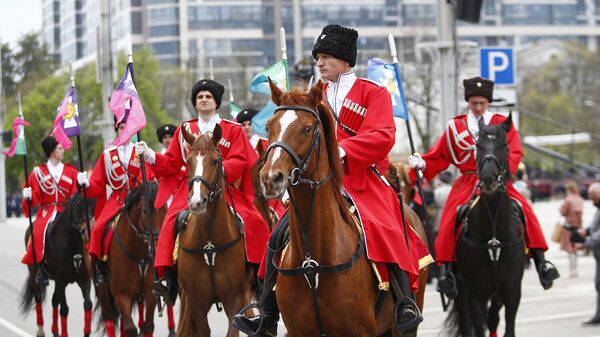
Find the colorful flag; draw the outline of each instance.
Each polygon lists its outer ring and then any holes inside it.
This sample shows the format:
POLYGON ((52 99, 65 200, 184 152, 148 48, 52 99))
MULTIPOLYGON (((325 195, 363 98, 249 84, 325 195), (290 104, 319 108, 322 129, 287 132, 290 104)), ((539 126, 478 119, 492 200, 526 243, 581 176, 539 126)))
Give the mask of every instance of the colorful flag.
POLYGON ((261 93, 266 95, 270 95, 270 90, 268 82, 268 78, 269 78, 276 83, 278 87, 282 88, 284 90, 289 90, 289 86, 288 65, 287 60, 283 59, 272 66, 262 71, 255 76, 251 82, 249 86, 250 91, 256 93, 261 93))
MULTIPOLYGON (((264 70, 255 76, 251 82, 249 88, 251 92, 260 93, 271 96, 270 88, 268 82, 269 77, 280 89, 289 90, 289 84, 288 65, 287 60, 283 59, 270 67, 264 70)), ((265 128, 267 120, 273 115, 276 105, 270 101, 252 118, 253 131, 259 135, 268 136, 265 128)))
POLYGON ((387 88, 392 100, 393 115, 408 121, 408 112, 402 86, 402 82, 400 78, 400 72, 396 64, 387 64, 382 60, 378 58, 373 58, 368 61, 368 78, 378 83, 387 88))
POLYGON ((11 145, 8 151, 3 151, 2 154, 12 158, 14 154, 21 155, 26 155, 27 152, 26 147, 25 138, 24 127, 30 125, 30 123, 24 120, 22 115, 18 115, 15 119, 13 123, 14 137, 12 141, 11 145))
POLYGON ((66 150, 70 149, 72 143, 69 137, 80 135, 80 127, 76 91, 74 86, 69 89, 69 90, 57 110, 57 115, 54 123, 54 127, 51 135, 53 135, 56 139, 66 150))
POLYGON ((125 120, 125 127, 121 136, 114 140, 111 144, 119 146, 128 142, 138 131, 146 126, 146 117, 134 83, 133 62, 128 63, 123 77, 114 90, 110 99, 109 107, 115 116, 118 123, 125 120))
POLYGON ((238 114, 242 109, 233 102, 235 101, 230 101, 230 113, 233 119, 235 119, 238 114))

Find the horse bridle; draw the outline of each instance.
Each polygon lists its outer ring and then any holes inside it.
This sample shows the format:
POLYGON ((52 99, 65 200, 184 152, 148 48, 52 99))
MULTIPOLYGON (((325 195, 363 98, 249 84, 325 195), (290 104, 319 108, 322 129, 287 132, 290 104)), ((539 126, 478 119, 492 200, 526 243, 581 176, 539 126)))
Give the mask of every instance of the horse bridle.
POLYGON ((312 137, 309 148, 302 159, 298 156, 288 144, 282 141, 275 141, 269 145, 265 153, 265 158, 267 158, 270 151, 278 147, 284 150, 291 158, 296 166, 291 172, 288 178, 291 185, 295 186, 301 183, 306 183, 310 185, 314 188, 331 178, 331 174, 321 180, 314 180, 306 177, 302 177, 308 168, 311 156, 315 148, 317 152, 317 158, 320 154, 320 150, 321 150, 319 141, 321 132, 321 121, 317 112, 311 108, 300 106, 283 105, 277 107, 274 112, 275 114, 279 111, 288 110, 301 111, 309 113, 316 121, 312 137))
MULTIPOLYGON (((499 261, 502 249, 514 245, 519 244, 522 240, 522 236, 506 241, 501 241, 497 239, 497 221, 501 207, 499 202, 493 215, 488 203, 485 203, 486 210, 491 222, 492 230, 492 238, 486 242, 477 242, 467 237, 467 230, 463 231, 461 237, 466 244, 474 248, 487 249, 490 259, 494 264, 499 261)), ((496 165, 500 172, 497 176, 496 179, 499 185, 499 189, 502 193, 506 192, 507 185, 507 181, 509 154, 509 148, 507 144, 504 144, 506 154, 504 162, 502 166, 495 154, 485 154, 481 161, 478 160, 477 165, 477 173, 479 178, 482 167, 486 161, 491 160, 496 165)), ((477 184, 477 188, 481 191, 483 184, 480 179, 477 184)))
MULTIPOLYGON (((222 245, 215 246, 212 239, 212 231, 215 214, 217 208, 214 207, 207 226, 208 239, 205 245, 201 248, 188 248, 180 244, 179 248, 186 253, 194 255, 204 255, 205 261, 208 266, 211 289, 212 302, 216 305, 218 311, 222 311, 222 307, 219 302, 216 290, 216 283, 214 270, 216 254, 224 251, 235 246, 239 242, 243 239, 243 229, 237 221, 239 235, 238 237, 222 245)), ((224 189, 220 183, 223 182, 231 201, 234 214, 237 214, 231 193, 226 181, 223 181, 223 165, 222 154, 218 147, 212 148, 217 151, 219 155, 217 161, 217 173, 212 183, 209 183, 204 177, 196 175, 192 176, 188 182, 188 207, 192 196, 192 187, 195 182, 198 182, 205 186, 209 191, 207 199, 207 203, 214 202, 224 189)))
MULTIPOLYGON (((190 178, 188 182, 188 206, 189 204, 193 193, 192 188, 194 183, 198 182, 206 187, 209 191, 207 199, 208 204, 217 198, 223 189, 220 183, 222 176, 222 158, 221 151, 216 147, 212 149, 214 149, 219 153, 217 165, 218 166, 217 173, 212 183, 208 182, 205 178, 201 176, 195 175, 190 178)), ((199 192, 202 194, 202 191, 199 192)))
POLYGON ((358 247, 349 261, 337 265, 329 266, 321 266, 317 261, 312 258, 309 245, 308 233, 310 221, 304 222, 301 217, 290 189, 295 186, 302 184, 308 184, 311 188, 311 197, 308 210, 309 220, 313 210, 314 202, 316 191, 322 184, 331 179, 332 175, 331 172, 321 180, 315 180, 309 177, 303 176, 307 169, 309 164, 311 155, 316 147, 317 159, 320 155, 320 147, 321 121, 317 112, 310 108, 302 106, 282 105, 275 108, 275 113, 284 110, 291 110, 307 112, 313 116, 316 121, 310 146, 306 153, 302 159, 294 152, 288 144, 282 141, 276 141, 269 145, 266 152, 265 157, 267 157, 270 150, 279 147, 288 153, 296 165, 288 178, 290 183, 288 190, 291 205, 295 213, 300 226, 300 231, 303 240, 304 260, 300 268, 286 269, 280 267, 277 261, 270 261, 282 276, 296 276, 303 275, 307 282, 311 291, 311 297, 316 316, 317 323, 320 330, 320 336, 327 336, 321 317, 318 303, 317 290, 319 283, 319 273, 334 273, 344 271, 350 269, 356 263, 363 253, 365 241, 363 232, 360 234, 358 247))

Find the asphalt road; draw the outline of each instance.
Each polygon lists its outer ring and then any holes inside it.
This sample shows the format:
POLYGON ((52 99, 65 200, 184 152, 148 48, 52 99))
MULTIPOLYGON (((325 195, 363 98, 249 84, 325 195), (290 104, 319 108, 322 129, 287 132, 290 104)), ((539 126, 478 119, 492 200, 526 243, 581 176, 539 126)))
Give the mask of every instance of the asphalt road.
MULTIPOLYGON (((582 337, 600 337, 600 327, 582 327, 581 322, 591 317, 595 309, 596 295, 593 283, 595 264, 593 257, 579 254, 579 276, 575 278, 568 278, 568 261, 565 253, 560 251, 557 244, 550 242, 550 247, 547 257, 557 265, 563 275, 550 290, 544 292, 533 269, 526 270, 523 282, 523 294, 517 318, 516 331, 518 336, 540 337, 557 336, 582 337)), ((28 222, 24 218, 12 218, 4 223, 0 223, 0 337, 34 337, 36 332, 35 315, 32 311, 28 316, 22 317, 18 311, 18 297, 26 276, 26 268, 20 262, 23 251, 23 234, 28 222)), ((425 319, 420 328, 419 336, 446 336, 441 326, 446 315, 441 308, 439 297, 433 284, 427 288, 424 315, 425 319)), ((83 336, 83 302, 78 286, 72 285, 67 288, 68 301, 70 306, 69 325, 70 336, 83 336)), ((558 218, 559 201, 535 203, 534 209, 542 224, 548 239, 558 218)), ((225 336, 228 324, 225 315, 214 310, 209 315, 209 321, 214 336, 225 336)), ((48 300, 44 303, 45 333, 50 336, 51 312, 50 298, 53 288, 52 284, 48 289, 48 300)), ((168 334, 166 317, 156 319, 157 326, 154 336, 166 337, 168 334)), ((595 211, 590 202, 585 202, 584 225, 589 224, 595 211)), ((280 336, 284 336, 285 328, 280 324, 280 336)), ((101 336, 96 329, 94 320, 94 336, 101 336)), ((501 323, 499 335, 503 334, 503 324, 501 323)), ((178 307, 174 312, 178 315, 178 307)))

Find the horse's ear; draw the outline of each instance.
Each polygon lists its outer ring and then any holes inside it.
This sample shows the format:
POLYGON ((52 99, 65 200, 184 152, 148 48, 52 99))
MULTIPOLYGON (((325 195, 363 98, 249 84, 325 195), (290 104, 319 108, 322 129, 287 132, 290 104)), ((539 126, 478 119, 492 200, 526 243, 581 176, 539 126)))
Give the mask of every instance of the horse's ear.
POLYGON ((510 111, 508 116, 506 120, 502 123, 502 128, 507 132, 509 131, 512 125, 512 111, 510 111))
POLYGON ((220 125, 221 124, 216 124, 212 134, 212 139, 215 146, 216 146, 221 139, 222 137, 222 129, 220 125))
POLYGON ((278 106, 281 105, 282 99, 285 92, 278 87, 277 86, 271 79, 269 76, 268 81, 269 79, 269 85, 271 93, 271 98, 274 104, 278 106))
POLYGON ((318 106, 323 100, 323 83, 320 79, 309 91, 309 96, 311 101, 311 105, 316 106, 318 106))
POLYGON ((186 128, 183 123, 180 128, 180 131, 184 139, 190 146, 193 145, 193 144, 196 139, 196 138, 194 135, 187 131, 187 128, 186 128))
POLYGON ((262 141, 258 141, 258 142, 256 146, 256 150, 260 157, 264 152, 264 150, 262 141))

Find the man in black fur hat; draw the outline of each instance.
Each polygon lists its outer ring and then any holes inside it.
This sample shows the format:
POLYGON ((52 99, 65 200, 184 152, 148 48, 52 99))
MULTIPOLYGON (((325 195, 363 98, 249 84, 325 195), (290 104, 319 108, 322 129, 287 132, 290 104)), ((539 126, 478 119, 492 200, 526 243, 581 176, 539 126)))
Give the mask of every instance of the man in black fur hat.
MULTIPOLYGON (((463 80, 465 101, 468 102, 469 111, 465 114, 454 117, 448 124, 443 134, 432 148, 423 156, 417 153, 409 156, 408 161, 412 168, 411 179, 415 180, 417 168, 422 171, 427 180, 431 180, 439 173, 446 170, 450 164, 457 167, 462 174, 454 183, 441 215, 438 234, 435 245, 437 262, 442 264, 437 287, 439 292, 453 299, 457 294, 456 278, 453 271, 454 267, 456 241, 455 226, 458 207, 469 202, 478 184, 476 153, 476 143, 479 137, 480 130, 483 126, 503 123, 508 117, 490 112, 488 108, 493 99, 493 81, 478 76, 463 80)), ((507 180, 506 188, 510 197, 518 201, 522 208, 525 219, 526 237, 527 246, 537 268, 540 281, 544 289, 549 289, 559 274, 555 266, 545 259, 544 252, 548 247, 538 219, 529 203, 515 188, 511 180, 507 180)), ((517 172, 523 153, 517 130, 512 125, 506 135, 509 150, 508 170, 512 177, 517 172)))
MULTIPOLYGON (((391 282, 393 289, 384 281, 378 286, 389 289, 394 299, 394 316, 398 330, 403 334, 413 333, 423 319, 414 299, 413 288, 418 277, 420 264, 425 266, 432 261, 424 243, 413 231, 404 232, 399 202, 395 193, 381 174, 375 167, 388 165, 385 160, 395 141, 395 125, 392 112, 391 98, 386 88, 369 80, 357 77, 352 70, 356 63, 357 51, 356 46, 358 35, 356 30, 336 25, 326 25, 316 40, 312 51, 322 78, 326 81, 324 89, 326 103, 330 106, 338 126, 337 134, 340 155, 344 168, 344 188, 356 203, 365 230, 368 258, 389 268, 389 276, 398 282, 391 282)), ((254 318, 245 317, 242 312, 235 316, 233 324, 243 332, 253 336, 275 336, 279 312, 271 284, 267 284, 259 304, 261 315, 254 318)), ((276 271, 272 264, 272 252, 278 250, 273 246, 275 240, 270 240, 266 260, 265 280, 273 279, 276 271)), ((284 228, 285 224, 281 222, 270 238, 277 239, 276 232, 284 228)))
MULTIPOLYGON (((77 192, 78 173, 76 168, 68 164, 62 162, 64 154, 64 147, 51 135, 44 139, 41 143, 44 152, 48 159, 47 163, 35 167, 28 177, 28 187, 23 188, 23 208, 26 216, 30 211, 27 200, 31 200, 31 208, 39 206, 33 226, 33 232, 35 247, 35 257, 39 268, 36 277, 36 283, 43 285, 48 285, 48 275, 45 269, 44 260, 44 253, 45 242, 44 237, 48 224, 56 218, 58 214, 64 210, 66 202, 77 192)), ((21 261, 25 264, 32 265, 34 261, 31 240, 29 240, 27 246, 25 255, 21 261)))
POLYGON ((176 129, 176 126, 171 124, 166 124, 168 125, 163 125, 159 127, 156 131, 158 139, 160 144, 160 148, 159 153, 164 154, 167 150, 172 140, 174 133, 176 129))

